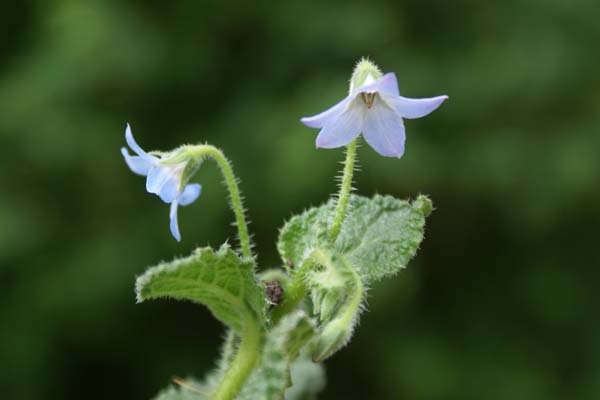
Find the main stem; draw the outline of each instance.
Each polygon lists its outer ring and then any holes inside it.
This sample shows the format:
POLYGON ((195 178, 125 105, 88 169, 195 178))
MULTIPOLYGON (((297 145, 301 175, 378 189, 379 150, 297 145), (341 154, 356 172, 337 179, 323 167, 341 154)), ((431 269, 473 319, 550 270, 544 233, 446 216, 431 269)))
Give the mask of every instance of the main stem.
POLYGON ((230 197, 230 204, 235 216, 242 255, 246 257, 252 257, 252 252, 244 210, 237 180, 235 176, 230 162, 218 148, 210 145, 201 145, 197 146, 193 146, 192 151, 196 157, 211 157, 218 165, 224 178, 225 183, 228 189, 230 197))
POLYGON ((211 395, 211 400, 232 400, 237 396, 254 368, 259 358, 261 330, 259 325, 253 320, 247 320, 241 336, 241 341, 235 356, 223 378, 215 390, 211 395))
POLYGON ((346 213, 349 199, 352 188, 353 172, 354 172, 356 155, 357 141, 359 139, 355 139, 347 146, 346 159, 344 165, 343 175, 342 179, 333 221, 330 227, 330 231, 329 231, 331 239, 335 241, 339 235, 346 213))

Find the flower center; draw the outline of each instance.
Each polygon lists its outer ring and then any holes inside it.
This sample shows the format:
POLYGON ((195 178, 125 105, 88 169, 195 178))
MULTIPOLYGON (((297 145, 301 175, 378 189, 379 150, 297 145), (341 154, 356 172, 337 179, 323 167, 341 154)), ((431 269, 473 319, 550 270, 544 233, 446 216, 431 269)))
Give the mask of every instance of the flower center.
POLYGON ((376 92, 364 92, 360 94, 363 101, 364 101, 367 106, 367 107, 369 110, 372 106, 375 99, 376 92))

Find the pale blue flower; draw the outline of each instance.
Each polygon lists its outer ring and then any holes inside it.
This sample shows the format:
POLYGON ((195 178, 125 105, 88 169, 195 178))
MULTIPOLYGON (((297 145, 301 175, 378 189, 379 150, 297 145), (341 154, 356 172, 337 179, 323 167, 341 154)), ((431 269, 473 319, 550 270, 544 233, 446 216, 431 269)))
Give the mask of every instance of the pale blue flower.
POLYGON ((425 116, 437 109, 448 96, 444 95, 431 98, 413 99, 400 96, 395 73, 387 73, 375 81, 370 75, 362 86, 352 89, 347 97, 329 109, 315 116, 302 118, 301 121, 308 127, 321 129, 316 141, 316 146, 320 148, 335 148, 347 145, 362 132, 367 143, 382 156, 399 158, 404 154, 405 134, 403 118, 413 119, 425 116))
POLYGON ((188 205, 195 201, 199 196, 201 192, 201 184, 186 184, 183 181, 184 173, 188 163, 188 159, 178 163, 169 163, 169 156, 163 156, 150 154, 144 151, 134 140, 129 124, 127 124, 125 137, 128 145, 138 156, 131 156, 125 147, 121 148, 121 152, 124 157, 127 164, 132 171, 138 175, 147 176, 146 185, 146 190, 150 193, 156 194, 166 203, 170 203, 170 229, 172 234, 177 241, 181 240, 178 224, 177 210, 179 205, 184 206, 188 205))

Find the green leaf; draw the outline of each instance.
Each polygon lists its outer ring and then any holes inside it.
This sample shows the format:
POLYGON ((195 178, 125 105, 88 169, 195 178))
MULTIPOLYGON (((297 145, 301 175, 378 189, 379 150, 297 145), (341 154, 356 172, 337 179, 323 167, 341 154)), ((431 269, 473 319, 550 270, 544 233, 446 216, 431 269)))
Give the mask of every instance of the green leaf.
POLYGON ((281 230, 278 247, 281 256, 285 263, 301 265, 316 247, 329 249, 344 256, 348 262, 356 267, 362 276, 370 280, 377 280, 396 273, 407 265, 416 252, 423 238, 425 221, 432 208, 431 201, 425 196, 421 195, 411 203, 388 196, 377 195, 370 199, 362 196, 352 195, 349 202, 349 211, 343 223, 342 230, 334 244, 328 240, 328 224, 333 215, 335 201, 331 200, 323 206, 312 208, 301 214, 290 219, 281 230))
POLYGON ((150 269, 137 279, 136 288, 138 302, 165 297, 173 298, 179 300, 187 300, 205 305, 210 309, 214 316, 240 334, 245 321, 254 321, 264 325, 265 318, 266 302, 264 296, 264 288, 255 278, 253 261, 249 259, 240 259, 234 251, 224 244, 219 251, 215 252, 210 248, 199 248, 191 256, 164 263, 150 269))
POLYGON ((394 274, 406 266, 417 250, 423 238, 425 219, 433 209, 430 200, 425 196, 420 196, 413 202, 399 200, 389 196, 375 196, 371 199, 353 195, 349 201, 348 212, 339 235, 333 243, 330 238, 329 225, 336 207, 333 200, 320 207, 310 209, 298 216, 293 217, 281 230, 278 247, 285 264, 297 267, 289 271, 291 275, 300 274, 295 279, 301 278, 310 290, 314 311, 319 320, 319 334, 312 354, 313 360, 321 361, 329 357, 345 345, 350 340, 363 306, 366 289, 369 282, 394 274))
POLYGON ((238 398, 240 400, 252 400, 256 399, 267 400, 279 400, 284 399, 286 389, 291 386, 290 369, 292 363, 298 356, 300 350, 315 334, 315 324, 303 311, 298 311, 286 316, 268 333, 262 354, 260 367, 252 374, 238 398))
POLYGON ((328 222, 333 213, 335 206, 335 201, 329 201, 323 206, 310 208, 303 213, 292 217, 281 229, 277 246, 284 263, 290 269, 297 270, 300 265, 309 257, 312 250, 320 245, 320 247, 329 247, 323 244, 328 244, 328 222))

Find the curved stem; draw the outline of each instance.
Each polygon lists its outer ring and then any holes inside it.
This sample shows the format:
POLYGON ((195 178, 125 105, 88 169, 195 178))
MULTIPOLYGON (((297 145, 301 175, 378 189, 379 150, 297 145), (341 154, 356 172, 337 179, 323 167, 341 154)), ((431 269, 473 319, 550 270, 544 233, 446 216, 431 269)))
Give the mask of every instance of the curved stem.
POLYGON ((330 231, 329 232, 332 240, 336 240, 340 232, 346 213, 351 190, 352 190, 352 183, 356 157, 357 139, 354 139, 347 147, 346 158, 344 164, 343 177, 340 185, 340 189, 338 197, 333 221, 330 227, 330 231))
POLYGON ((212 400, 232 400, 237 396, 254 368, 258 360, 260 352, 260 344, 261 330, 259 325, 253 320, 247 320, 241 336, 242 338, 236 354, 223 378, 211 396, 212 400))
POLYGON ((248 257, 252 257, 252 252, 244 210, 237 180, 234 174, 231 164, 221 150, 211 145, 199 145, 197 146, 190 146, 189 151, 195 157, 200 159, 206 157, 210 157, 216 162, 220 169, 229 192, 230 200, 230 205, 235 215, 242 255, 248 257))

